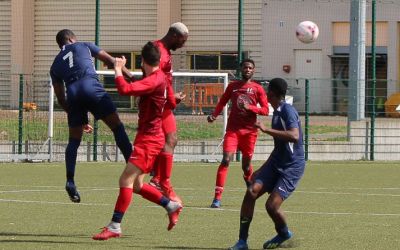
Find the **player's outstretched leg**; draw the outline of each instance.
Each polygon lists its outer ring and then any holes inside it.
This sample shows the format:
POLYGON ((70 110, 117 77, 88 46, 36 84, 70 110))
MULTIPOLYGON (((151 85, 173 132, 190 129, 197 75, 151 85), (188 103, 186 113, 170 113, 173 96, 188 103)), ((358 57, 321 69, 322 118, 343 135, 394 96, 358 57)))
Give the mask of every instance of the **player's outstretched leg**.
POLYGON ((172 171, 173 165, 173 154, 164 151, 159 154, 159 161, 161 164, 160 166, 159 164, 160 182, 160 187, 163 194, 165 196, 172 200, 177 202, 182 203, 182 201, 178 195, 177 195, 173 189, 170 178, 171 178, 172 171))
POLYGON ((182 211, 183 207, 181 203, 171 200, 167 206, 166 208, 168 212, 169 221, 168 228, 167 226, 168 231, 172 230, 178 222, 180 212, 182 211))
POLYGON ((71 201, 77 203, 79 203, 81 199, 80 200, 80 195, 78 191, 74 182, 75 168, 76 165, 77 151, 80 145, 81 140, 70 137, 69 140, 65 153, 66 168, 66 172, 67 180, 65 188, 71 201))
POLYGON ((74 182, 67 181, 66 184, 65 188, 68 194, 71 201, 75 203, 80 203, 81 199, 80 200, 80 195, 74 183, 74 182))
POLYGON ((112 129, 112 130, 114 137, 115 140, 118 147, 121 151, 123 155, 126 162, 128 161, 130 156, 132 152, 132 145, 125 130, 123 123, 120 123, 116 128, 112 129))
POLYGON ((212 203, 210 207, 213 208, 220 208, 221 206, 221 200, 228 171, 228 164, 224 163, 226 162, 221 162, 221 163, 217 171, 216 181, 214 198, 212 203))
POLYGON ((107 226, 103 228, 101 232, 93 236, 92 239, 97 240, 107 240, 111 238, 117 238, 122 236, 121 223, 122 219, 130 204, 132 200, 133 192, 133 188, 124 187, 120 187, 119 195, 116 202, 115 207, 111 221, 107 226))
POLYGON ((246 241, 240 240, 238 240, 236 244, 233 246, 227 249, 230 250, 248 250, 248 246, 246 241))
POLYGON ((273 249, 277 248, 284 242, 289 239, 293 236, 292 232, 288 230, 287 233, 288 234, 278 234, 273 238, 267 241, 263 244, 263 249, 273 249))

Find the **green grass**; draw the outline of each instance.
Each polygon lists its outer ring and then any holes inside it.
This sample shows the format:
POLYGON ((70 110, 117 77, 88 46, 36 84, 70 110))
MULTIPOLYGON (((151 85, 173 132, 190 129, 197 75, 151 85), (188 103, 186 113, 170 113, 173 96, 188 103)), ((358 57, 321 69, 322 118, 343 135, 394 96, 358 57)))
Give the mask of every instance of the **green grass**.
MULTIPOLYGON (((225 249, 238 239, 239 211, 244 192, 244 184, 241 178, 240 166, 236 163, 231 166, 223 199, 223 210, 213 210, 208 208, 212 199, 217 164, 185 163, 175 163, 173 182, 185 205, 178 225, 170 233, 166 229, 168 220, 163 209, 144 200, 138 195, 134 195, 134 199, 123 221, 123 229, 124 237, 103 242, 94 242, 90 237, 109 222, 118 192, 117 185, 123 163, 79 163, 77 167, 77 183, 82 195, 82 204, 74 204, 69 201, 63 187, 65 175, 63 163, 44 163, 38 164, 14 163, 0 164, 0 212, 1 218, 0 249, 198 249, 225 249)), ((400 222, 400 196, 399 167, 398 163, 368 162, 310 162, 307 166, 306 172, 297 190, 284 204, 283 208, 286 212, 289 225, 294 233, 294 238, 285 244, 286 248, 313 250, 316 249, 397 249, 400 244, 399 234, 400 222)), ((250 231, 249 243, 250 249, 261 249, 264 240, 274 235, 274 228, 264 209, 265 197, 261 197, 256 206, 256 211, 250 231)), ((261 162, 255 162, 254 166, 259 166, 261 162)))

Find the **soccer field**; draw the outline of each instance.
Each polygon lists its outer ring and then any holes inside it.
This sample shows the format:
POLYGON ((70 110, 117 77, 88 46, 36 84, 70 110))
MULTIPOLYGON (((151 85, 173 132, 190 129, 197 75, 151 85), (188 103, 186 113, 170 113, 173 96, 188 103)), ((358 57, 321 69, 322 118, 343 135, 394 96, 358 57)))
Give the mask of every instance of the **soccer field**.
MULTIPOLYGON (((82 203, 76 204, 70 202, 64 189, 65 177, 63 163, 30 164, 24 163, 2 163, 0 167, 0 212, 1 216, 0 249, 211 249, 226 249, 235 243, 238 237, 239 211, 245 188, 239 164, 233 164, 229 173, 222 203, 223 209, 209 209, 212 200, 217 164, 185 163, 176 163, 174 171, 173 182, 185 205, 178 224, 171 232, 167 231, 168 218, 165 210, 145 200, 136 194, 122 224, 123 237, 102 242, 94 241, 90 238, 109 222, 118 193, 118 177, 123 168, 123 163, 79 163, 77 167, 77 176, 76 181, 82 197, 82 203)), ((294 237, 282 247, 297 249, 400 249, 400 196, 399 165, 395 163, 369 162, 309 162, 305 174, 296 192, 284 204, 283 208, 286 212, 290 229, 294 232, 294 237)), ((250 230, 249 245, 250 249, 261 249, 265 240, 275 235, 273 224, 264 210, 265 196, 259 200, 250 230)), ((255 162, 256 169, 262 163, 255 162)))

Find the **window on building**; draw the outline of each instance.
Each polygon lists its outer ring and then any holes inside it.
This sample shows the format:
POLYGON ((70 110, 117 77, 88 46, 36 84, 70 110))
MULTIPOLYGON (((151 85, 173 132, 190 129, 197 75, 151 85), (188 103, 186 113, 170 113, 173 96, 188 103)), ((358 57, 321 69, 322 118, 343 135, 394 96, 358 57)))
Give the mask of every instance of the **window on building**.
MULTIPOLYGON (((332 77, 333 97, 334 111, 343 112, 343 113, 347 112, 349 75, 349 54, 334 54, 331 59, 332 71, 332 77)), ((375 108, 378 113, 383 114, 384 110, 384 103, 387 97, 387 74, 387 54, 377 54, 376 59, 376 104, 375 108)), ((372 109, 372 100, 371 96, 372 86, 372 59, 370 54, 367 54, 366 61, 366 77, 365 75, 366 83, 365 89, 366 103, 366 115, 369 116, 372 109)))
POLYGON ((193 52, 188 54, 189 69, 193 70, 236 70, 238 57, 236 52, 193 52))

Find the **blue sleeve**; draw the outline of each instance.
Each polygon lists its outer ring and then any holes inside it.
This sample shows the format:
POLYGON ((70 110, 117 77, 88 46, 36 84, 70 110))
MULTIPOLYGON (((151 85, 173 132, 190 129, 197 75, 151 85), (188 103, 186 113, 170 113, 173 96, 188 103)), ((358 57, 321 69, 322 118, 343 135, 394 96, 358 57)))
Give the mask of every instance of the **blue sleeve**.
POLYGON ((54 83, 63 83, 63 80, 59 77, 58 77, 53 68, 54 67, 53 65, 50 69, 50 74, 52 82, 52 85, 54 85, 54 83))
POLYGON ((285 105, 284 112, 284 119, 286 127, 286 129, 295 128, 299 128, 299 118, 298 114, 294 108, 290 105, 285 105))
POLYGON ((88 47, 93 57, 94 55, 94 57, 97 56, 102 49, 95 45, 95 44, 88 42, 84 42, 85 46, 88 47))

